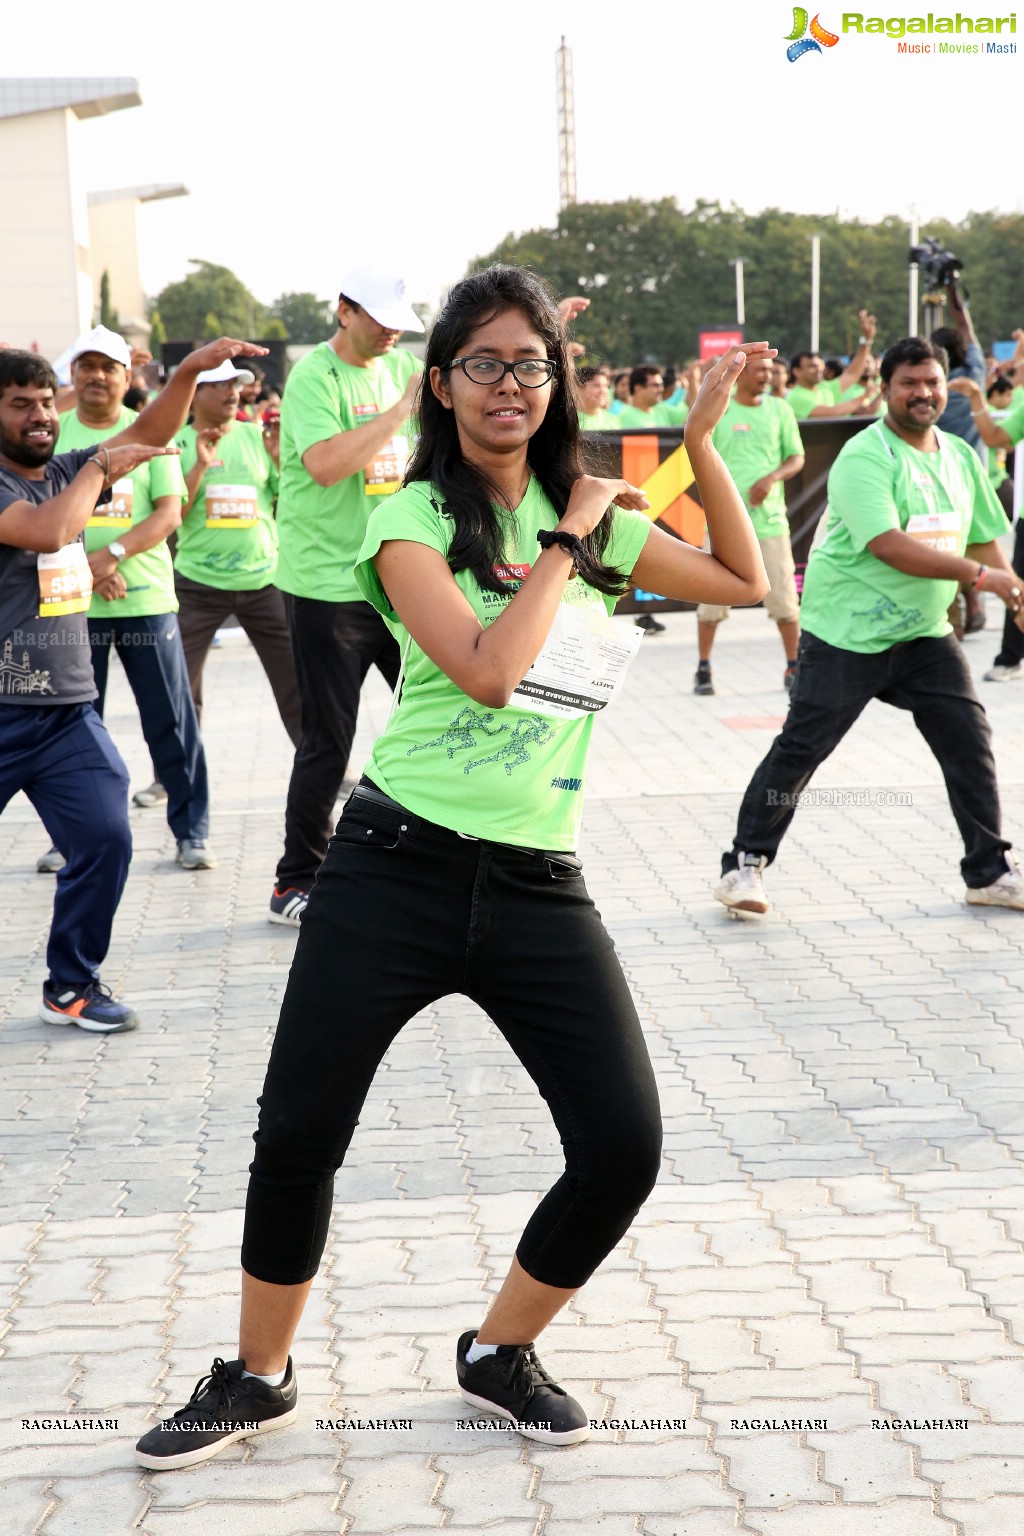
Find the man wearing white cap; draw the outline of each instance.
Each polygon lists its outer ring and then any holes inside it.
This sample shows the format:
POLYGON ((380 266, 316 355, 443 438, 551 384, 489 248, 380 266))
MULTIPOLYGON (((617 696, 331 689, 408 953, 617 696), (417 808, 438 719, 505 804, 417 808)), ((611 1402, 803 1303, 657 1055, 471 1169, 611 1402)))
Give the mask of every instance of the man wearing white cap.
POLYGON ((286 808, 285 844, 271 901, 270 921, 298 924, 333 828, 333 808, 345 774, 356 723, 361 685, 371 665, 375 664, 392 688, 398 680, 401 655, 378 613, 361 596, 352 573, 375 499, 399 489, 408 455, 406 431, 418 395, 421 364, 411 353, 395 348, 402 331, 423 332, 400 277, 355 270, 345 276, 337 304, 337 333, 298 362, 288 378, 281 411, 281 485, 277 519, 280 545, 277 584, 285 593, 300 698, 302 737, 293 766, 286 808))
MULTIPOLYGON (((85 538, 94 591, 89 610, 90 647, 102 716, 111 648, 117 650, 137 703, 142 729, 158 781, 167 792, 166 818, 177 845, 177 862, 189 869, 211 869, 217 862, 208 843, 209 797, 206 761, 190 690, 178 622, 173 570, 166 539, 179 526, 186 485, 176 456, 141 465, 115 484, 110 504, 97 508, 86 527, 85 538)), ((129 426, 137 415, 122 404, 131 378, 131 354, 123 338, 100 325, 76 342, 69 361, 77 405, 62 416, 57 446, 59 452, 96 447, 129 426)))
POLYGON ((283 596, 274 584, 279 553, 274 507, 278 492, 278 472, 262 425, 237 419, 241 390, 255 378, 253 372, 228 362, 198 377, 191 424, 176 435, 188 492, 188 507, 178 535, 174 562, 182 638, 193 699, 201 715, 203 668, 216 630, 233 613, 257 653, 273 691, 283 725, 297 747, 299 740, 299 702, 283 596))

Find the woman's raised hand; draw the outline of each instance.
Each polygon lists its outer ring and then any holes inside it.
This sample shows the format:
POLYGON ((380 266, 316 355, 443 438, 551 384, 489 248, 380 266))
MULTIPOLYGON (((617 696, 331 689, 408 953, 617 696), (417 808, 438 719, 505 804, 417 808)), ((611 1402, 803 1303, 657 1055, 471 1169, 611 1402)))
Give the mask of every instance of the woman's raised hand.
POLYGON ((580 537, 586 536, 598 525, 610 505, 614 504, 625 509, 642 511, 648 509, 649 503, 645 493, 625 480, 584 475, 574 483, 565 512, 558 526, 580 537))
POLYGON ((719 358, 705 374, 695 401, 691 407, 684 428, 685 441, 692 443, 697 437, 709 436, 724 414, 730 400, 732 389, 748 358, 774 358, 778 351, 766 342, 752 342, 731 348, 719 358))

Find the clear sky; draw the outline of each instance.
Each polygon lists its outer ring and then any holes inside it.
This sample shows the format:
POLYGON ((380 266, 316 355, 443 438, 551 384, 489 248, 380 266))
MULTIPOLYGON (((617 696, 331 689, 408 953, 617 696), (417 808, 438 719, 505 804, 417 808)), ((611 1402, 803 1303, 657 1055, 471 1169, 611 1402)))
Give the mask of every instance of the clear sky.
MULTIPOLYGON (((144 283, 151 294, 186 273, 190 256, 227 264, 263 302, 288 289, 336 294, 341 271, 368 258, 404 269, 415 296, 430 299, 507 233, 553 223, 558 212, 555 52, 564 33, 574 55, 579 199, 675 196, 686 209, 700 196, 754 210, 767 206, 876 219, 918 203, 923 217, 959 219, 971 209, 1024 210, 1017 145, 1022 55, 901 55, 892 37, 843 34, 835 46, 787 60, 794 8, 780 0, 590 0, 526 0, 496 9, 466 0, 393 0, 362 6, 312 4, 217 6, 185 0, 172 7, 83 7, 78 0, 53 0, 42 12, 15 6, 5 18, 3 71, 9 75, 135 75, 146 105, 82 125, 90 188, 183 180, 191 198, 145 206, 139 220, 144 283), (1005 145, 997 145, 999 117, 1007 124, 1005 145)), ((983 35, 907 36, 910 42, 986 43, 983 35)), ((865 0, 882 17, 909 16, 912 6, 865 0)), ((958 0, 963 15, 997 14, 990 0, 958 0)), ((839 35, 843 11, 829 4, 820 24, 839 35)), ((934 15, 956 15, 957 5, 928 0, 934 15)), ((1000 38, 1024 48, 1024 11, 1020 33, 1000 38)))

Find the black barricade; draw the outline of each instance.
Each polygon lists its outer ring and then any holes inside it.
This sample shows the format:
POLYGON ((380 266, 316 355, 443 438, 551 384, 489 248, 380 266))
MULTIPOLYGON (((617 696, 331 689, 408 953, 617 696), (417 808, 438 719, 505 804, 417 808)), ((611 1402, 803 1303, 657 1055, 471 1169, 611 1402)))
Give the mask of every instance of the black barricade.
MULTIPOLYGON (((682 428, 658 428, 647 431, 586 433, 583 439, 587 467, 591 472, 626 479, 646 490, 656 512, 655 523, 666 531, 698 545, 703 542, 704 528, 700 498, 685 452, 682 428)), ((842 447, 875 417, 803 419, 799 424, 806 461, 802 473, 785 483, 785 492, 799 589, 817 524, 825 508, 828 471, 842 447)), ((694 610, 695 603, 667 599, 638 589, 630 591, 618 604, 619 613, 694 610)))

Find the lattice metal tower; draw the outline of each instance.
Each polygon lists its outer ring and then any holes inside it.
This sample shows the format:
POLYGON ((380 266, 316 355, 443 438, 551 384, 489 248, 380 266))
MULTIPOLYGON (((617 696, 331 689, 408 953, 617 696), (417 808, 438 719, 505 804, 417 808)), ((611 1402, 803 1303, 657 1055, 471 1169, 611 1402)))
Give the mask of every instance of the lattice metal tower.
POLYGON ((572 54, 563 35, 556 57, 559 158, 559 211, 576 203, 576 161, 572 54))

